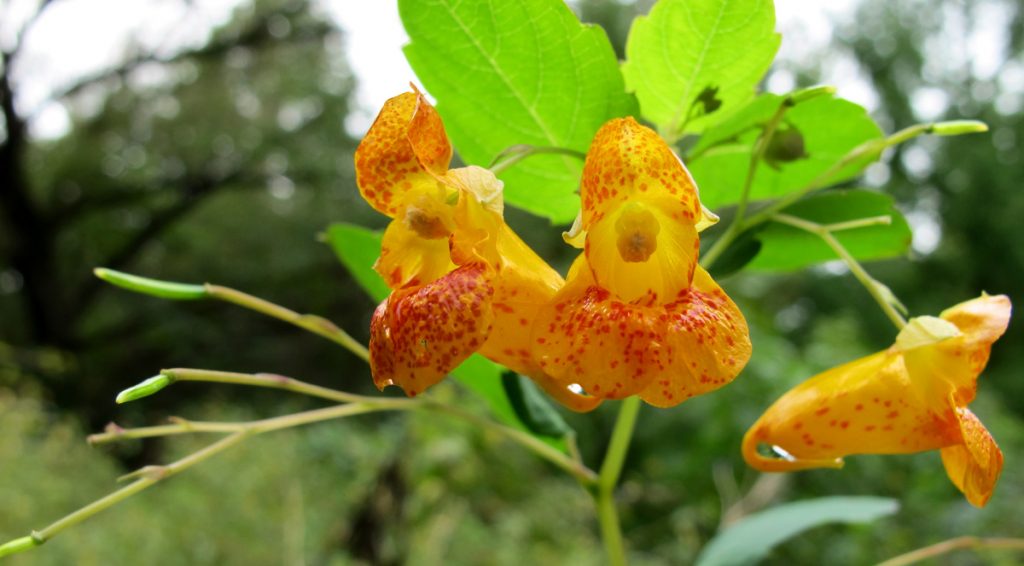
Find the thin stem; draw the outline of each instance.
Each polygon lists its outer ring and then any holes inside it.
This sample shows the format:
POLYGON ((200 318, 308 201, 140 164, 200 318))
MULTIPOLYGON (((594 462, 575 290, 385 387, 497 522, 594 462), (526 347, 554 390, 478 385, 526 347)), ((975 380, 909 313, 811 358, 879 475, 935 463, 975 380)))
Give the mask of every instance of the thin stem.
POLYGON ((633 396, 627 398, 622 402, 607 451, 599 473, 597 488, 594 493, 602 536, 611 566, 621 566, 626 564, 625 548, 617 511, 614 500, 614 490, 618 483, 641 405, 640 397, 633 396))
POLYGON ((892 222, 892 217, 889 215, 881 215, 879 216, 862 218, 853 220, 824 225, 823 228, 830 232, 835 232, 861 228, 879 225, 890 225, 892 222))
POLYGON ((785 113, 793 104, 792 99, 786 98, 780 104, 778 108, 767 123, 752 152, 740 199, 738 203, 735 216, 726 230, 705 255, 703 263, 705 268, 710 268, 714 263, 742 231, 743 224, 749 202, 750 193, 757 168, 785 113))
POLYGON ((358 403, 380 401, 377 398, 353 394, 312 384, 282 375, 262 373, 256 374, 251 374, 188 368, 161 369, 161 374, 169 377, 173 381, 191 381, 223 383, 280 389, 342 403, 358 403))
POLYGON ((369 354, 366 348, 347 333, 332 322, 318 315, 301 314, 281 306, 234 289, 205 283, 204 287, 209 297, 229 302, 289 323, 319 335, 341 345, 365 361, 369 361, 369 354))
POLYGON ((498 432, 513 440, 573 476, 585 486, 596 485, 599 476, 580 462, 547 444, 530 434, 498 423, 488 419, 455 407, 435 402, 428 402, 421 405, 424 409, 437 411, 446 414, 453 415, 490 430, 498 432))
POLYGON ((1019 550, 1024 551, 1024 539, 1016 538, 982 538, 971 536, 964 536, 951 539, 897 556, 880 563, 876 566, 906 566, 927 559, 936 557, 956 550, 965 549, 979 550, 984 549, 996 549, 1019 550))
MULTIPOLYGON (((706 254, 702 263, 708 269, 740 234, 773 219, 776 214, 798 201, 811 192, 824 188, 830 184, 836 175, 855 162, 873 155, 880 155, 885 149, 906 142, 923 134, 953 135, 981 131, 985 131, 984 125, 969 130, 955 131, 944 128, 948 123, 930 123, 910 126, 881 139, 870 140, 852 149, 838 161, 803 187, 773 202, 748 218, 743 219, 738 216, 723 235, 706 254)), ((745 209, 747 202, 743 199, 740 204, 745 209)))
POLYGON ((823 225, 785 214, 777 214, 773 217, 774 221, 789 225, 819 236, 844 262, 853 274, 880 306, 883 311, 899 330, 907 324, 905 320, 882 290, 882 285, 869 275, 863 267, 834 236, 828 227, 823 225))
POLYGON ((152 472, 145 474, 130 484, 60 519, 39 531, 34 531, 31 536, 38 546, 48 541, 62 531, 79 523, 107 509, 165 479, 232 447, 248 437, 249 431, 238 431, 220 440, 169 465, 154 467, 152 472))
POLYGON ((399 399, 383 399, 370 403, 357 403, 336 406, 272 418, 240 423, 208 423, 179 420, 176 424, 142 429, 115 431, 91 437, 92 442, 99 443, 126 438, 138 438, 190 432, 221 432, 232 431, 229 435, 169 465, 146 467, 124 478, 138 478, 130 484, 62 518, 41 530, 31 533, 31 545, 23 537, 0 546, 0 556, 29 549, 42 544, 60 532, 85 520, 169 477, 187 469, 241 442, 249 437, 268 432, 333 419, 386 410, 407 410, 423 405, 418 401, 399 399))
POLYGON ((586 154, 576 150, 568 148, 551 146, 534 146, 525 144, 510 146, 497 155, 488 168, 496 175, 525 159, 534 155, 549 154, 567 155, 582 160, 586 159, 586 154))
POLYGON ((622 401, 621 405, 606 454, 599 473, 600 477, 600 485, 606 489, 612 490, 617 485, 628 450, 641 404, 640 398, 636 396, 631 396, 622 401))
POLYGON ((802 188, 781 198, 749 218, 741 228, 747 230, 771 219, 774 214, 786 208, 802 198, 809 193, 827 186, 834 176, 853 163, 873 154, 879 154, 887 148, 903 143, 918 136, 932 132, 935 124, 918 124, 896 132, 881 140, 869 140, 851 150, 828 169, 816 177, 802 188))
POLYGON ((356 403, 335 406, 253 421, 239 422, 216 422, 194 421, 173 417, 173 424, 125 429, 118 428, 89 436, 88 441, 92 444, 101 444, 123 440, 169 436, 192 433, 229 433, 249 430, 255 433, 260 433, 294 427, 306 424, 373 412, 397 410, 409 410, 417 408, 422 403, 413 400, 399 399, 381 399, 370 402, 356 403))
POLYGON ((613 495, 599 490, 595 497, 600 527, 607 556, 611 566, 625 566, 627 562, 624 542, 619 519, 613 495))

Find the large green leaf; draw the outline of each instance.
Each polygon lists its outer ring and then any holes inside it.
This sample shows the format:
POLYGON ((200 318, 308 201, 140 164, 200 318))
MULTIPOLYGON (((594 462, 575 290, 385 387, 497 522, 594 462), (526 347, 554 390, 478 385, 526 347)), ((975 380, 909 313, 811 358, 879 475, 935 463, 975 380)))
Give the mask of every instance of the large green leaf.
MULTIPOLYGON (((824 192, 802 200, 784 209, 783 213, 821 224, 830 224, 887 215, 892 219, 891 224, 870 226, 835 232, 835 236, 857 260, 875 260, 893 257, 905 254, 912 240, 912 233, 904 217, 895 207, 891 196, 866 190, 856 189, 824 192)), ((789 225, 772 222, 756 234, 762 245, 760 252, 747 268, 780 271, 798 269, 817 263, 837 259, 835 252, 816 235, 789 225)))
MULTIPOLYGON (((382 233, 356 225, 337 222, 329 227, 326 234, 327 240, 341 261, 359 284, 374 300, 381 301, 389 295, 390 291, 384 282, 372 268, 380 251, 382 233)), ((506 393, 502 380, 503 367, 475 353, 452 372, 452 377, 485 400, 492 414, 500 421, 521 430, 533 432, 529 426, 521 420, 506 393)), ((541 436, 548 443, 564 451, 566 447, 564 440, 541 436)))
POLYGON ((628 88, 636 93, 644 117, 658 125, 662 132, 672 140, 686 131, 698 131, 725 115, 754 94, 754 89, 769 67, 780 44, 780 35, 774 32, 775 18, 773 0, 660 0, 646 17, 638 17, 632 25, 626 47, 627 59, 622 69, 628 88))
MULTIPOLYGON (((636 101, 626 93, 617 59, 602 28, 581 24, 562 0, 475 0, 399 0, 399 11, 411 43, 405 47, 405 56, 426 88, 435 97, 450 138, 465 162, 487 166, 502 150, 517 144, 563 147, 585 152, 598 128, 608 119, 633 113, 636 101)), ((580 207, 576 192, 583 162, 575 157, 548 154, 530 157, 503 172, 506 202, 559 222, 571 222, 580 207)))
MULTIPOLYGON (((793 153, 788 160, 766 158, 758 167, 751 188, 751 200, 776 198, 801 189, 827 172, 852 150, 864 142, 882 138, 882 132, 862 107, 846 100, 821 95, 788 109, 776 134, 785 136, 791 141, 798 141, 802 151, 793 153)), ((700 188, 702 202, 711 209, 739 201, 756 139, 761 135, 763 123, 781 103, 781 96, 767 94, 760 97, 767 102, 759 102, 736 114, 737 120, 727 120, 720 125, 725 131, 709 130, 706 135, 712 137, 715 144, 711 147, 697 145, 703 153, 686 163, 700 188)), ((846 167, 828 179, 829 184, 856 176, 877 154, 872 155, 846 167)))
POLYGON ((721 532, 706 545, 697 560, 697 566, 733 566, 753 564, 765 557, 772 548, 808 529, 828 523, 866 523, 898 511, 898 502, 892 499, 873 497, 852 497, 834 496, 784 504, 750 516, 721 532))

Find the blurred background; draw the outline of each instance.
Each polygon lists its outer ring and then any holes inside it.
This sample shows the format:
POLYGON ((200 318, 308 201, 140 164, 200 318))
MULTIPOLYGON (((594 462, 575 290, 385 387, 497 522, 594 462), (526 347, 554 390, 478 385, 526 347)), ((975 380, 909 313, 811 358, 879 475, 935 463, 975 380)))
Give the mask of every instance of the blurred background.
MULTIPOLYGON (((114 478, 140 464, 166 462, 200 446, 201 438, 89 448, 83 438, 112 420, 129 427, 158 423, 170 415, 223 420, 254 418, 317 406, 282 394, 183 383, 137 404, 114 406, 115 393, 168 366, 279 373, 359 393, 372 390, 367 366, 328 341, 222 303, 169 303, 103 286, 90 272, 99 265, 158 278, 229 285, 301 311, 323 314, 365 341, 373 305, 316 235, 336 220, 382 227, 384 219, 361 201, 353 181, 352 152, 384 100, 415 80, 401 56, 403 34, 393 3, 346 0, 0 0, 0 423, 0 541, 23 535, 114 489, 114 478)), ((597 564, 604 558, 588 496, 569 478, 508 443, 455 421, 394 415, 361 417, 260 437, 62 535, 11 564, 597 564)), ((828 264, 794 275, 737 274, 723 281, 750 321, 756 354, 742 378, 724 390, 670 410, 644 410, 624 474, 621 498, 625 534, 637 564, 687 563, 720 526, 772 503, 824 495, 880 495, 901 499, 900 514, 871 526, 819 528, 774 551, 770 563, 864 564, 958 535, 1024 536, 1024 394, 1022 333, 1017 322, 995 348, 973 408, 1002 446, 1007 463, 995 497, 983 511, 971 508, 947 480, 938 454, 849 458, 845 470, 763 477, 744 466, 737 447, 744 431, 779 394, 812 374, 891 344, 893 328, 852 277, 828 264)), ((1024 301, 1023 193, 1024 79, 1024 3, 1007 0, 847 0, 829 3, 777 0, 782 50, 764 85, 772 93, 820 83, 837 84, 840 95, 866 106, 887 132, 921 121, 970 117, 990 124, 989 134, 955 138, 920 138, 889 153, 862 181, 895 194, 915 233, 910 258, 868 265, 917 314, 930 314, 986 291, 1024 301)), ((570 4, 582 19, 605 26, 620 55, 632 18, 649 10, 650 1, 582 0, 570 4)), ((508 211, 509 222, 541 253, 563 269, 571 258, 555 227, 519 211, 508 211)), ((615 403, 590 415, 569 415, 588 463, 596 466, 610 433, 615 403)), ((1013 555, 953 554, 950 564, 1013 563, 1013 555)), ((448 383, 433 394, 473 404, 472 397, 448 383)))

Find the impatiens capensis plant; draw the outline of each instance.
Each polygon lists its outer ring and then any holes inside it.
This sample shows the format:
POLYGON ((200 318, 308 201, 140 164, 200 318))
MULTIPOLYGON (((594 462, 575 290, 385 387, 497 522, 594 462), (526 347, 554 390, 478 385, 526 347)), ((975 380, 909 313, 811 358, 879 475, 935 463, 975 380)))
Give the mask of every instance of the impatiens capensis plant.
MULTIPOLYGON (((1004 454, 969 407, 992 347, 1011 321, 1011 300, 991 288, 938 314, 908 313, 889 289, 870 275, 861 262, 905 256, 911 231, 889 195, 850 184, 890 148, 922 135, 949 136, 986 132, 986 125, 970 120, 909 125, 887 136, 863 109, 826 85, 777 94, 758 90, 780 44, 770 0, 660 0, 631 26, 625 61, 618 61, 602 28, 582 24, 561 0, 446 2, 398 1, 410 42, 404 52, 416 75, 409 91, 387 100, 355 153, 356 186, 347 187, 390 221, 383 233, 344 223, 329 227, 325 236, 355 280, 380 303, 371 316, 366 347, 327 319, 297 312, 224 286, 171 283, 98 268, 95 275, 122 288, 171 300, 219 299, 282 320, 333 341, 367 361, 376 387, 397 386, 406 396, 361 396, 277 375, 169 368, 118 395, 118 404, 149 396, 177 381, 202 381, 271 388, 330 401, 324 408, 245 422, 201 422, 179 419, 165 426, 110 429, 89 438, 94 443, 192 433, 221 434, 220 440, 171 464, 147 466, 130 475, 128 485, 31 534, 0 545, 0 557, 38 547, 60 532, 251 437, 275 430, 380 411, 425 411, 467 421, 500 434, 570 475, 590 495, 609 564, 626 564, 630 546, 620 527, 616 489, 642 405, 653 411, 687 411, 687 400, 700 395, 725 395, 758 351, 743 313, 728 293, 734 273, 790 272, 838 260, 893 323, 891 348, 857 360, 835 360, 835 367, 802 383, 777 400, 768 399, 740 445, 720 446, 722 454, 740 453, 750 466, 767 473, 842 467, 845 456, 939 451, 947 475, 970 504, 982 508, 996 492, 1004 454), (528 246, 504 218, 508 206, 551 220, 549 238, 580 250, 564 275, 528 246), (598 466, 585 461, 560 411, 589 412, 602 404, 615 406, 618 416, 598 466), (431 388, 451 375, 487 410, 476 410, 436 398, 431 388)), ((790 502, 748 516, 711 538, 697 560, 703 565, 750 563, 798 532, 828 522, 867 522, 895 512, 897 501, 859 493, 790 502)), ((946 551, 941 546, 894 558, 889 564, 904 564, 946 551)), ((685 433, 663 450, 686 452, 685 433)), ((1024 541, 1002 538, 992 543, 1022 549, 1024 541)))

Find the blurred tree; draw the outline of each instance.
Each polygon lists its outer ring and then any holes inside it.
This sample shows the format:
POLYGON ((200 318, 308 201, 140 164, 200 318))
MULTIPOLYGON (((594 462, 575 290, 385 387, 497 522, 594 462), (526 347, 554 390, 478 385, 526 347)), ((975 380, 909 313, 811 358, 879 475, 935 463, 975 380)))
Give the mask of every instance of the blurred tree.
MULTIPOLYGON (((213 281, 236 286, 298 308, 348 316, 340 321, 362 328, 370 305, 346 279, 327 248, 314 243, 315 234, 331 221, 347 218, 365 222, 370 213, 355 197, 351 158, 355 143, 342 128, 354 80, 345 64, 340 32, 306 0, 261 0, 240 6, 226 25, 212 31, 205 44, 168 54, 132 47, 119 65, 84 77, 51 95, 72 113, 71 131, 55 141, 34 140, 29 132, 30 112, 18 105, 20 43, 4 51, 0 85, 5 134, 0 142, 0 339, 21 349, 43 346, 70 355, 62 372, 39 372, 60 405, 84 411, 94 422, 104 418, 112 391, 167 364, 300 372, 317 365, 323 378, 355 359, 288 329, 210 305, 169 305, 112 291, 91 275, 93 266, 106 266, 177 280, 213 281), (233 334, 244 323, 244 337, 233 334)), ((59 2, 44 1, 19 35, 20 39, 44 11, 56 9, 59 2)))

